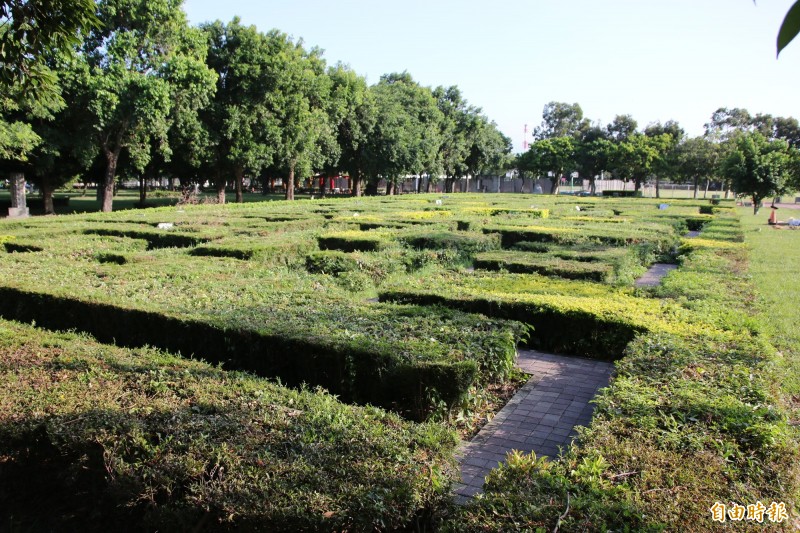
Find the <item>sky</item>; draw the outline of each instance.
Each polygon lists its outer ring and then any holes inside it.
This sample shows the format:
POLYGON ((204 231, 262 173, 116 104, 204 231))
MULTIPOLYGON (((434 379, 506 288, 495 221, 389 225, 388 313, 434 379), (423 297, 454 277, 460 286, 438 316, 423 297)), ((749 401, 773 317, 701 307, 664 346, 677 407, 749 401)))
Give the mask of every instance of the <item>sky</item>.
POLYGON ((612 0, 410 0, 396 1, 374 0, 185 0, 184 8, 192 24, 215 20, 230 21, 234 16, 264 32, 276 28, 304 42, 307 47, 320 47, 328 64, 346 63, 373 84, 385 73, 408 71, 416 81, 429 87, 457 85, 469 103, 480 107, 513 142, 515 153, 522 150, 525 124, 530 132, 541 123, 543 106, 552 101, 579 103, 587 119, 606 125, 617 115, 631 114, 642 128, 654 121, 677 120, 690 136, 700 135, 713 112, 720 107, 743 107, 752 112, 800 118, 800 37, 776 58, 776 38, 780 24, 794 0, 612 0))

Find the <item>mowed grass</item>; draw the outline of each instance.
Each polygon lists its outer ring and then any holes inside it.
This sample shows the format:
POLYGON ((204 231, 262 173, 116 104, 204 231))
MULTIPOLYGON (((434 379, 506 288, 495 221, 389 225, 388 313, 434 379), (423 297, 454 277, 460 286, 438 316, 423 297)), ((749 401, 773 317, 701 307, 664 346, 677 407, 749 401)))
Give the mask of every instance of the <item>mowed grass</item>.
MULTIPOLYGON (((740 208, 740 214, 746 242, 751 247, 749 272, 758 291, 764 317, 763 324, 773 343, 783 354, 783 375, 782 386, 787 404, 792 411, 794 421, 800 420, 800 231, 786 228, 776 229, 767 224, 769 209, 763 209, 757 216, 748 208, 740 208)), ((779 220, 786 220, 791 217, 800 218, 800 210, 787 210, 779 210, 779 220)))

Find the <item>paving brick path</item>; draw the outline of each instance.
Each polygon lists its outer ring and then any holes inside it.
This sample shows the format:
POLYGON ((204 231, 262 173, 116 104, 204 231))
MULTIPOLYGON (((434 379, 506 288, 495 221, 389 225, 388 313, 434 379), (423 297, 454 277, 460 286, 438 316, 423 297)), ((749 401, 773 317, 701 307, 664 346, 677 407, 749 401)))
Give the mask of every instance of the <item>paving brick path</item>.
POLYGON ((462 483, 456 486, 456 501, 463 502, 481 491, 485 476, 500 463, 505 460, 506 453, 514 449, 553 457, 559 454, 559 447, 566 447, 575 436, 575 426, 589 424, 594 407, 589 402, 600 388, 608 384, 613 367, 611 363, 575 357, 554 355, 529 350, 519 351, 518 366, 532 377, 509 402, 470 442, 463 445, 459 451, 462 483))
POLYGON ((661 281, 661 279, 671 271, 677 268, 678 265, 661 263, 654 263, 647 272, 635 281, 635 287, 650 287, 657 286, 661 281))

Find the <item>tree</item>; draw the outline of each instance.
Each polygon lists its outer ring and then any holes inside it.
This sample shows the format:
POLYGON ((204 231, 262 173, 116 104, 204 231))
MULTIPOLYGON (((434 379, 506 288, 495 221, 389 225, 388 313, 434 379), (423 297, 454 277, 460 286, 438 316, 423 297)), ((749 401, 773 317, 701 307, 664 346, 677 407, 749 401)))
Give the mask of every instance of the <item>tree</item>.
POLYGON ((636 131, 638 124, 636 120, 630 115, 617 115, 611 123, 606 127, 608 138, 618 143, 627 141, 636 131))
POLYGON ((369 89, 366 80, 348 67, 338 63, 327 72, 331 82, 332 122, 336 132, 336 139, 340 152, 336 166, 346 171, 350 176, 352 196, 361 196, 363 174, 368 167, 367 150, 367 143, 375 126, 376 114, 374 95, 369 89))
POLYGON ((374 194, 378 178, 384 178, 387 183, 387 194, 393 194, 397 184, 403 176, 427 173, 431 176, 436 176, 440 173, 441 161, 438 157, 441 140, 441 125, 443 118, 430 89, 420 86, 408 72, 384 75, 378 83, 372 87, 375 97, 377 114, 376 125, 369 142, 370 173, 372 181, 371 186, 374 194))
POLYGON ((791 180, 798 156, 796 149, 790 147, 786 141, 780 139, 770 140, 758 132, 743 132, 732 137, 728 142, 726 154, 721 166, 722 172, 731 179, 733 187, 737 193, 751 196, 755 214, 757 214, 761 203, 765 198, 784 193, 791 180))
POLYGON ((575 141, 570 137, 565 136, 548 139, 542 139, 534 142, 526 153, 522 154, 518 163, 520 170, 528 171, 540 176, 549 176, 552 184, 551 194, 557 194, 561 179, 567 170, 575 164, 575 141))
MULTIPOLYGON (((90 166, 97 153, 93 140, 82 132, 85 118, 84 111, 75 106, 65 106, 46 116, 29 116, 29 124, 40 138, 42 142, 31 152, 25 168, 26 178, 38 186, 42 194, 45 214, 54 214, 53 193, 55 189, 68 183, 90 166)), ((67 95, 71 94, 77 82, 75 66, 77 62, 73 61, 62 65, 58 69, 60 85, 67 95)))
POLYGON ((634 133, 625 141, 618 143, 613 158, 613 166, 623 179, 633 181, 635 185, 635 191, 640 191, 642 183, 654 172, 672 141, 670 134, 663 134, 653 137, 649 137, 641 133, 634 133))
POLYGON ((12 208, 24 207, 25 167, 30 171, 29 158, 43 140, 32 128, 31 121, 51 120, 54 113, 64 106, 58 77, 52 68, 70 56, 86 31, 97 24, 94 1, 90 0, 1 0, 0 5, 0 163, 5 171, 11 173, 12 182, 18 193, 12 196, 12 208))
POLYGON ((476 128, 471 138, 471 144, 470 151, 465 161, 466 168, 469 175, 477 176, 482 173, 491 172, 495 175, 504 171, 512 166, 511 152, 513 147, 510 139, 499 131, 496 124, 490 121, 484 115, 477 115, 476 120, 476 128))
POLYGON ((709 180, 717 172, 720 158, 720 145, 703 136, 686 139, 676 147, 676 176, 682 181, 693 184, 694 198, 697 197, 699 183, 701 179, 709 180))
POLYGON ((295 179, 297 174, 310 178, 314 169, 323 167, 327 159, 325 148, 335 144, 335 132, 329 116, 327 107, 331 88, 331 80, 326 74, 322 51, 315 48, 307 52, 302 48, 302 42, 294 43, 286 34, 273 30, 267 35, 270 55, 274 59, 276 83, 275 90, 270 96, 270 110, 280 125, 275 164, 286 171, 286 200, 294 200, 295 179))
POLYGON ((535 139, 557 138, 558 137, 575 136, 583 129, 587 127, 589 123, 588 119, 584 119, 583 113, 582 109, 578 103, 569 104, 561 102, 550 102, 544 106, 543 113, 543 120, 540 126, 534 130, 534 135, 535 139))
POLYGON ((716 140, 723 141, 727 139, 737 131, 749 131, 753 129, 753 118, 747 110, 742 108, 719 108, 712 114, 711 121, 704 125, 706 136, 716 140))
POLYGON ((279 66, 268 37, 258 32, 254 26, 243 26, 238 18, 234 18, 228 25, 218 21, 202 26, 208 42, 207 66, 217 73, 216 91, 210 105, 199 111, 202 123, 209 134, 210 148, 205 153, 214 180, 218 203, 225 203, 226 183, 233 177, 237 202, 243 202, 242 187, 245 172, 256 175, 273 162, 280 137, 280 123, 269 104, 278 92, 277 81, 279 66))
MULTIPOLYGON (((645 129, 644 133, 647 137, 654 138, 666 134, 670 136, 670 142, 662 155, 655 163, 653 170, 655 177, 656 197, 660 199, 660 180, 663 178, 673 178, 677 176, 677 148, 683 140, 685 136, 685 132, 675 120, 669 120, 665 123, 657 122, 649 124, 645 129)), ((695 198, 697 194, 697 189, 695 186, 695 198)))
POLYGON ((800 148, 800 125, 797 119, 792 117, 776 117, 774 120, 774 137, 788 141, 789 145, 795 148, 800 148))
POLYGON ((589 180, 590 184, 590 193, 594 194, 596 190, 595 178, 604 171, 608 169, 616 147, 615 143, 609 140, 607 136, 607 130, 598 126, 591 126, 583 131, 579 140, 576 144, 575 153, 577 170, 579 174, 589 180))
POLYGON ((1 0, 0 5, 0 86, 2 90, 0 97, 7 98, 25 92, 29 98, 36 100, 59 99, 57 77, 47 63, 48 58, 69 54, 80 44, 84 33, 98 25, 94 0, 1 0))
MULTIPOLYGON (((446 88, 438 87, 433 91, 433 95, 442 114, 442 120, 440 124, 440 135, 441 143, 438 156, 441 167, 446 178, 448 192, 455 192, 456 180, 469 174, 470 169, 468 159, 475 149, 475 156, 479 157, 480 151, 479 147, 483 124, 479 109, 469 105, 456 86, 446 88)), ((478 165, 479 161, 473 161, 473 165, 478 165)))
POLYGON ((102 200, 102 211, 111 211, 113 202, 114 184, 121 153, 125 150, 135 168, 142 172, 151 158, 153 145, 166 150, 172 92, 165 71, 184 52, 181 41, 187 26, 186 18, 178 0, 101 0, 98 4, 101 24, 89 34, 82 49, 84 64, 78 91, 71 103, 86 111, 86 124, 105 160, 105 171, 98 193, 102 200))

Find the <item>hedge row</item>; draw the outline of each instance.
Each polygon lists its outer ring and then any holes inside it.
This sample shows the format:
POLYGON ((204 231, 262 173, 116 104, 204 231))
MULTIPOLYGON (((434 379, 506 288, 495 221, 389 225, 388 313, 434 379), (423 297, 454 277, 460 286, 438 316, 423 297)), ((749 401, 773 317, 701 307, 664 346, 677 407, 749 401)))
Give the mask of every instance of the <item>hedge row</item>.
POLYGON ((719 240, 722 246, 694 248, 682 261, 682 267, 670 274, 658 294, 708 325, 701 330, 646 333, 635 338, 617 364, 617 374, 610 387, 599 394, 593 423, 581 432, 581 445, 571 447, 558 462, 546 462, 531 455, 516 454, 487 478, 484 497, 469 506, 448 525, 451 531, 522 530, 558 530, 717 531, 722 525, 712 520, 710 508, 716 503, 747 505, 763 502, 765 509, 782 501, 790 517, 779 524, 765 516, 762 523, 744 520, 731 525, 748 530, 787 530, 791 528, 793 497, 798 491, 800 457, 786 416, 777 399, 776 351, 760 336, 752 290, 747 278, 742 251, 719 240), (709 289, 701 295, 696 292, 703 284, 709 289))
POLYGON ((564 278, 602 282, 609 282, 613 280, 614 269, 612 265, 603 263, 574 260, 544 256, 540 254, 525 252, 502 251, 477 254, 474 262, 475 268, 496 271, 503 270, 514 273, 535 273, 547 276, 555 276, 564 278))
POLYGON ((369 232, 355 231, 347 231, 321 235, 318 239, 319 248, 323 250, 337 250, 345 252, 364 251, 379 251, 388 247, 389 243, 385 234, 380 233, 373 231, 369 232))
POLYGON ((469 315, 458 315, 451 312, 397 307, 363 310, 362 318, 357 318, 358 308, 328 308, 322 300, 320 318, 339 312, 342 321, 356 327, 355 331, 331 331, 326 335, 319 335, 323 328, 335 328, 333 324, 296 323, 303 313, 286 314, 287 326, 249 324, 248 316, 238 316, 239 325, 218 318, 192 319, 164 310, 135 308, 4 287, 0 291, 0 316, 33 322, 52 329, 75 329, 88 332, 105 342, 113 342, 126 346, 152 346, 199 357, 232 369, 245 369, 263 376, 278 377, 286 384, 297 386, 304 383, 323 387, 349 401, 379 405, 396 410, 411 418, 424 419, 437 401, 451 406, 459 402, 479 379, 509 371, 514 359, 516 339, 523 332, 512 324, 480 320, 469 315), (368 331, 392 327, 408 331, 401 341, 371 335, 368 331), (449 324, 448 330, 430 333, 416 326, 425 317, 432 326, 446 320, 449 324), (470 329, 477 339, 458 339, 470 329), (360 325, 368 316, 373 323, 360 325))
POLYGON ((444 274, 429 279, 423 284, 399 286, 393 283, 380 291, 380 300, 427 305, 434 304, 521 322, 533 327, 528 343, 538 349, 605 359, 617 359, 636 334, 647 332, 675 332, 687 334, 700 332, 713 323, 713 319, 705 320, 679 305, 634 295, 630 289, 612 287, 589 282, 562 280, 535 275, 475 272, 444 274))
POLYGON ((453 468, 454 436, 439 425, 410 423, 377 408, 346 406, 328 393, 292 390, 248 374, 231 372, 150 349, 126 350, 74 334, 50 333, 21 324, 0 321, 0 456, 2 460, 0 498, 4 528, 14 531, 54 530, 201 531, 361 531, 423 528, 448 501, 453 468))
POLYGON ((669 231, 644 231, 633 229, 611 227, 603 230, 593 229, 575 225, 558 227, 538 226, 487 226, 482 229, 483 233, 500 233, 503 247, 510 248, 521 242, 536 242, 566 244, 570 245, 592 243, 614 246, 647 245, 652 248, 654 255, 663 257, 673 254, 679 239, 676 233, 669 231))
POLYGON ((477 233, 462 233, 443 231, 429 231, 399 235, 398 239, 406 245, 417 249, 432 250, 454 250, 466 257, 471 257, 477 253, 500 248, 500 238, 496 235, 484 235, 477 233))

